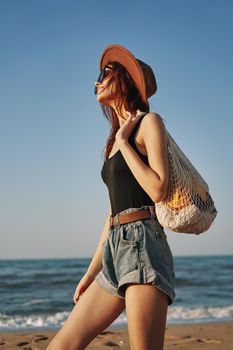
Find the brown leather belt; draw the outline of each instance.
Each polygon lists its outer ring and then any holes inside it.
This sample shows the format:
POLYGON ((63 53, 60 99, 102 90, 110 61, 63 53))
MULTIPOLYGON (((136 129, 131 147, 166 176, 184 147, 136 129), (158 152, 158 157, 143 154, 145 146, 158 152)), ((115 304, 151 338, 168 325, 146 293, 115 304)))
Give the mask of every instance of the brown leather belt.
POLYGON ((115 225, 118 224, 123 224, 127 223, 132 222, 143 219, 151 218, 152 216, 156 218, 156 215, 151 213, 152 212, 148 209, 140 209, 138 210, 133 212, 127 213, 120 213, 113 217, 114 216, 110 216, 110 227, 115 225))

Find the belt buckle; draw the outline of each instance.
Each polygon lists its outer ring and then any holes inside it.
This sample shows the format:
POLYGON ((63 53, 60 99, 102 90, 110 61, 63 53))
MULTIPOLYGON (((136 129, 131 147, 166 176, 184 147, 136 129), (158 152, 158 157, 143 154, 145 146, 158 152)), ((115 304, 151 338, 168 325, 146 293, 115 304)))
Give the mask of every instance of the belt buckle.
POLYGON ((117 224, 120 224, 119 220, 119 216, 120 214, 119 213, 117 214, 113 217, 114 216, 110 215, 110 221, 109 219, 110 227, 111 227, 117 224), (114 221, 115 219, 115 223, 114 221))
POLYGON ((110 215, 110 221, 109 219, 110 227, 111 227, 115 224, 120 224, 119 219, 119 213, 117 214, 113 217, 114 216, 110 215), (114 224, 114 220, 115 218, 115 222, 114 224))
POLYGON ((118 215, 117 213, 115 217, 116 219, 116 224, 120 225, 118 224, 120 224, 119 219, 119 214, 120 216, 119 212, 118 215))

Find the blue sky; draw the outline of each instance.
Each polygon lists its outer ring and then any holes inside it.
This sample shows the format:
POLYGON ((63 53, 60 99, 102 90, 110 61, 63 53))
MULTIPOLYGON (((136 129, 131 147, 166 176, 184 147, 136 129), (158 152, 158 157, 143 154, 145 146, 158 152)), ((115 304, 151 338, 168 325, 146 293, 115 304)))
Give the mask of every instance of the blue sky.
POLYGON ((159 113, 166 121, 166 126, 177 142, 209 184, 210 192, 216 204, 218 215, 211 229, 202 235, 193 236, 166 231, 173 255, 213 254, 232 254, 232 192, 232 89, 233 83, 232 74, 232 14, 233 6, 231 1, 202 0, 152 1, 100 1, 80 1, 60 0, 22 1, 2 0, 0 4, 0 150, 1 168, 0 233, 1 237, 0 258, 84 257, 93 255, 107 215, 109 204, 107 189, 100 176, 102 164, 101 153, 109 132, 109 125, 105 119, 93 93, 94 83, 98 75, 100 54, 108 44, 120 44, 126 47, 138 58, 146 62, 153 68, 158 86, 157 94, 149 99, 151 111, 159 113))

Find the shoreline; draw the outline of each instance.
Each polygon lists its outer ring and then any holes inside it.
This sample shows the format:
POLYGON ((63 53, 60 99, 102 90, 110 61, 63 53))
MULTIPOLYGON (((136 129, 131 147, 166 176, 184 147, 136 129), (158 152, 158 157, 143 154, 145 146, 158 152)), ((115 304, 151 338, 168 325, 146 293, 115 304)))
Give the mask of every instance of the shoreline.
MULTIPOLYGON (((12 334, 39 333, 55 333, 62 327, 60 326, 58 327, 28 327, 22 328, 16 329, 18 328, 12 329, 14 328, 2 329, 0 327, 0 336, 3 334, 12 334)), ((179 322, 181 321, 173 322, 167 322, 166 327, 167 328, 169 328, 175 326, 187 326, 204 325, 225 324, 233 324, 233 320, 220 320, 202 321, 198 320, 198 321, 187 321, 179 322)), ((127 324, 125 325, 119 324, 121 325, 115 325, 113 324, 106 328, 106 331, 122 331, 127 329, 127 324)))
MULTIPOLYGON (((169 323, 166 325, 165 338, 165 344, 164 349, 170 349, 185 350, 195 350, 198 348, 209 350, 215 349, 222 350, 232 350, 233 348, 232 342, 233 322, 226 321, 224 322, 215 322, 176 324, 169 323)), ((10 332, 0 332, 0 349, 8 350, 17 349, 21 349, 40 350, 45 349, 58 330, 43 330, 39 331, 27 330, 17 330, 10 332)), ((88 345, 87 350, 97 350, 113 348, 117 348, 125 350, 129 348, 128 334, 127 327, 119 327, 117 330, 116 327, 109 326, 106 330, 101 333, 88 345)))

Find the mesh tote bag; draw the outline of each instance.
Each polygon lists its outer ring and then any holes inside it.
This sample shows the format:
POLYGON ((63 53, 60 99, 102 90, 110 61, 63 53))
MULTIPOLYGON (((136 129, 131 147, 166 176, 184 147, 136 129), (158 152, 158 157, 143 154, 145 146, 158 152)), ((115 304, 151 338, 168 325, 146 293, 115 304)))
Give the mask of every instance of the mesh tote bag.
POLYGON ((162 226, 172 231, 184 233, 200 234, 208 230, 217 215, 217 211, 215 207, 214 202, 210 195, 208 186, 202 177, 176 143, 168 131, 166 130, 167 134, 168 144, 169 179, 168 189, 166 199, 156 204, 155 208, 158 220, 162 226))

